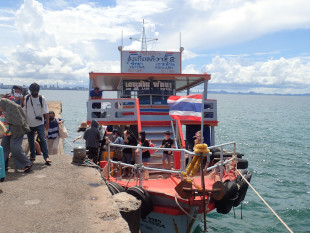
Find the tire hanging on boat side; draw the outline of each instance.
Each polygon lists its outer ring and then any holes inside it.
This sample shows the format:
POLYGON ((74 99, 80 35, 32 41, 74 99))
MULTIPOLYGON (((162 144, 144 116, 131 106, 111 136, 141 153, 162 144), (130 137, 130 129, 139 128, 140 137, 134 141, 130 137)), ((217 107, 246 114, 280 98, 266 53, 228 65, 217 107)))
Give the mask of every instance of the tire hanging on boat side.
POLYGON ((125 191, 124 187, 123 187, 117 183, 115 182, 109 182, 108 181, 107 186, 112 195, 122 192, 126 192, 125 191))
POLYGON ((248 167, 248 160, 244 159, 238 159, 237 162, 237 169, 247 169, 248 167))
POLYGON ((223 183, 224 187, 225 193, 224 197, 222 199, 215 202, 215 206, 218 213, 225 214, 229 213, 235 201, 238 197, 238 187, 235 181, 231 181, 229 180, 223 183))
MULTIPOLYGON (((238 192, 238 197, 235 201, 233 205, 235 207, 237 207, 244 199, 249 185, 246 182, 241 176, 242 175, 238 175, 236 179, 236 183, 239 185, 238 192)), ((245 178, 248 182, 250 182, 252 175, 250 171, 246 170, 242 170, 241 173, 245 178)))
POLYGON ((153 209, 153 205, 152 200, 148 192, 142 188, 138 186, 134 186, 127 189, 127 193, 130 194, 135 197, 142 202, 141 205, 141 218, 144 219, 153 209))

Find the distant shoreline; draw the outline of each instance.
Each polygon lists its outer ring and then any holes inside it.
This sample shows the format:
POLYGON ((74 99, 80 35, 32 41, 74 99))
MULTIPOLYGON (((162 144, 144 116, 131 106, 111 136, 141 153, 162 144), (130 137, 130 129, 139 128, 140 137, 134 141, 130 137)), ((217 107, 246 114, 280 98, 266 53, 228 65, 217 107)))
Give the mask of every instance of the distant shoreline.
POLYGON ((263 95, 280 96, 310 96, 310 93, 300 94, 281 94, 277 93, 271 94, 264 93, 248 92, 242 93, 244 92, 240 92, 234 93, 234 92, 218 91, 208 91, 208 93, 213 94, 228 94, 245 95, 263 95))
MULTIPOLYGON (((310 93, 300 94, 281 94, 277 93, 271 94, 264 93, 248 92, 237 92, 219 91, 215 91, 209 90, 208 93, 211 94, 224 94, 243 95, 259 95, 278 96, 310 96, 310 93)), ((75 91, 88 91, 88 88, 80 87, 72 88, 67 87, 63 88, 41 88, 41 90, 58 90, 75 91)), ((9 91, 12 89, 8 88, 0 88, 0 90, 5 90, 9 91)), ((194 94, 199 93, 201 92, 191 92, 191 94, 194 94)))

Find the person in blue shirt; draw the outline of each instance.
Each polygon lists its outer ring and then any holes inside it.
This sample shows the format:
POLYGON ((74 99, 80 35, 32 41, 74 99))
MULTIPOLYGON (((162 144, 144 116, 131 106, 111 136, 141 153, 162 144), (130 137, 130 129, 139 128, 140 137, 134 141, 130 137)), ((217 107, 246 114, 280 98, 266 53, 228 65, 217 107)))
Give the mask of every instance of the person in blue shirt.
POLYGON ((58 154, 59 142, 59 124, 63 123, 62 119, 58 118, 55 118, 55 114, 54 111, 49 111, 49 120, 48 139, 48 150, 50 155, 57 154, 58 154))
POLYGON ((91 99, 100 99, 102 96, 102 90, 99 89, 99 87, 95 87, 90 91, 90 95, 91 99))
MULTIPOLYGON (((100 88, 96 86, 97 87, 95 87, 91 90, 89 94, 90 94, 90 98, 93 99, 101 99, 102 97, 102 90, 98 89, 100 88)), ((95 109, 101 109, 101 102, 95 102, 92 104, 92 108, 95 109)), ((92 112, 92 117, 95 118, 100 118, 101 116, 101 112, 92 112)))
POLYGON ((13 89, 13 99, 12 99, 14 102, 22 107, 23 107, 24 98, 22 94, 22 90, 24 89, 20 86, 14 85, 12 89, 13 89))

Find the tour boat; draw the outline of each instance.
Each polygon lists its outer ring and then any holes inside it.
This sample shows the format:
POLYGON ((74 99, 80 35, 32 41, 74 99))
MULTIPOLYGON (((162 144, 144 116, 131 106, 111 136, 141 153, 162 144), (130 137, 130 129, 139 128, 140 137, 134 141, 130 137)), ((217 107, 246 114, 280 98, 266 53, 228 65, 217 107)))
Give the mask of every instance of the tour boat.
POLYGON ((109 188, 112 194, 123 191, 130 193, 142 201, 140 227, 141 233, 197 233, 206 229, 206 214, 213 210, 225 214, 243 202, 252 173, 246 170, 248 164, 246 160, 242 159, 242 154, 236 152, 236 143, 215 144, 215 128, 218 124, 217 115, 217 100, 208 98, 208 82, 211 78, 211 74, 182 74, 182 53, 184 49, 180 46, 180 51, 147 51, 145 41, 142 37, 142 51, 128 51, 119 46, 121 61, 121 73, 89 73, 89 88, 99 87, 105 94, 112 98, 89 99, 87 103, 87 119, 88 123, 95 119, 101 125, 109 126, 108 128, 117 128, 122 132, 125 128, 131 130, 138 138, 138 132, 145 131, 148 139, 155 145, 156 149, 161 145, 164 131, 171 131, 171 137, 175 142, 176 148, 172 148, 174 160, 172 169, 167 170, 162 167, 162 148, 157 152, 152 151, 151 158, 147 166, 143 166, 141 159, 141 147, 130 147, 134 149, 140 148, 140 159, 133 165, 112 161, 112 148, 120 145, 109 144, 105 159, 107 163, 105 177, 109 188), (170 96, 189 96, 191 90, 196 87, 203 89, 201 100, 202 109, 200 122, 185 117, 175 120, 169 114, 169 106, 167 101, 170 96), (194 147, 195 133, 201 130, 204 142, 209 147, 202 153, 196 153, 191 149, 194 147), (128 177, 117 177, 116 170, 126 166, 132 168, 132 175, 128 177), (150 176, 146 180, 143 174, 147 169, 150 176))

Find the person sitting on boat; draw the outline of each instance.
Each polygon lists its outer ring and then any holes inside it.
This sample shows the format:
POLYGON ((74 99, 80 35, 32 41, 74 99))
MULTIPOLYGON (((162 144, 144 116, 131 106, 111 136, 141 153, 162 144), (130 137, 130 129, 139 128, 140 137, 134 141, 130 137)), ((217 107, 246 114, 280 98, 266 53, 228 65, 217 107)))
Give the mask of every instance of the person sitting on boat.
POLYGON ((84 138, 86 142, 86 149, 88 152, 88 158, 92 160, 95 164, 97 164, 99 155, 100 139, 100 133, 98 128, 99 126, 98 122, 96 120, 92 120, 91 125, 91 127, 87 129, 86 130, 83 136, 83 140, 84 138))
MULTIPOLYGON (((168 170, 171 169, 171 162, 173 159, 173 155, 172 151, 163 151, 162 161, 163 163, 163 168, 168 170), (167 165, 169 165, 166 168, 166 159, 168 163, 167 165)), ((174 148, 174 142, 170 137, 170 131, 166 131, 164 134, 164 141, 163 139, 161 146, 160 144, 160 148, 174 148)), ((156 151, 158 151, 157 149, 156 151)))
MULTIPOLYGON (((123 158, 122 162, 129 164, 134 164, 135 156, 134 149, 130 148, 124 148, 123 153, 123 158)), ((133 135, 131 131, 127 130, 125 130, 124 133, 124 139, 125 145, 137 146, 137 140, 134 135, 133 135)), ((130 170, 129 168, 125 168, 123 177, 128 176, 129 176, 130 172, 128 171, 130 170)))
MULTIPOLYGON (((102 97, 102 90, 98 89, 100 88, 96 86, 96 88, 95 86, 92 90, 91 89, 89 94, 91 99, 101 99, 102 97)), ((92 108, 95 109, 101 109, 101 102, 96 102, 92 104, 92 108)), ((93 112, 92 117, 101 118, 101 112, 93 112)))

